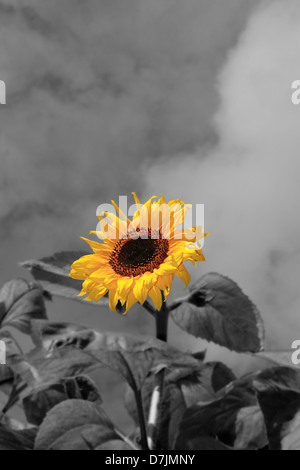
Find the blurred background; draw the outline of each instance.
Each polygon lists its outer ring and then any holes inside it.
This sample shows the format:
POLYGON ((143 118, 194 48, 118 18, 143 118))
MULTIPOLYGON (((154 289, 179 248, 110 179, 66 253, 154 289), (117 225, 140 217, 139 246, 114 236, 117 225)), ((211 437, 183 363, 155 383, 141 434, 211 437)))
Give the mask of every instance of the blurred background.
MULTIPOLYGON (((265 321, 268 349, 290 349, 292 341, 300 337, 299 266, 300 262, 299 219, 299 188, 300 108, 291 103, 291 82, 300 78, 300 4, 298 0, 265 1, 255 0, 107 0, 0 0, 0 79, 6 82, 8 104, 0 106, 0 283, 16 277, 31 277, 17 265, 19 261, 43 257, 62 250, 88 249, 80 238, 96 228, 96 206, 136 191, 143 201, 154 194, 205 204, 205 230, 212 233, 205 243, 204 251, 207 261, 191 271, 194 279, 205 272, 216 271, 233 278, 257 305, 265 321)), ((148 334, 154 331, 153 319, 136 306, 124 318, 106 310, 56 298, 48 307, 50 320, 82 323, 99 329, 148 334)), ((171 326, 170 342, 187 350, 200 350, 208 345, 171 326)), ((239 372, 245 368, 242 356, 230 354, 208 344, 209 358, 224 358, 239 372)), ((118 414, 113 401, 121 391, 115 377, 105 378, 104 393, 109 393, 112 411, 118 414)), ((182 284, 176 282, 171 291, 181 294, 182 284)))

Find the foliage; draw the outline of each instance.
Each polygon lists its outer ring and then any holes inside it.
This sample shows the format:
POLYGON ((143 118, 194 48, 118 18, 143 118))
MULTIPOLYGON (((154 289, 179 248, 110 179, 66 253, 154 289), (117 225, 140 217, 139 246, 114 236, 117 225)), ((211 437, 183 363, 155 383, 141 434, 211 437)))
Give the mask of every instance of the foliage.
MULTIPOLYGON (((149 425, 147 417, 152 406, 153 390, 158 383, 162 384, 154 449, 165 450, 205 450, 300 449, 300 371, 289 365, 280 365, 280 354, 262 353, 264 336, 263 323, 257 308, 233 281, 217 273, 209 273, 199 279, 189 290, 187 295, 170 303, 165 309, 176 324, 192 335, 215 343, 235 352, 265 358, 269 367, 238 379, 229 368, 220 362, 205 362, 205 352, 194 354, 184 353, 155 338, 144 338, 103 332, 70 323, 53 323, 47 319, 45 301, 53 295, 59 295, 75 300, 82 301, 77 295, 80 288, 77 281, 68 277, 70 264, 83 253, 64 252, 42 260, 23 262, 37 281, 32 283, 17 279, 6 283, 0 291, 0 339, 6 343, 6 365, 0 365, 0 389, 3 402, 0 420, 0 449, 57 450, 73 449, 92 450, 139 450, 148 446, 149 425), (132 433, 127 437, 107 415, 99 387, 91 378, 93 371, 100 368, 109 368, 119 375, 126 384, 124 405, 132 418, 132 433), (13 328, 30 336, 35 347, 27 353, 23 352, 16 341, 13 328), (18 422, 10 417, 14 407, 22 407, 25 421, 18 422)), ((105 297, 100 303, 102 307, 108 304, 105 297)), ((155 314, 154 309, 146 306, 149 312, 155 314)))

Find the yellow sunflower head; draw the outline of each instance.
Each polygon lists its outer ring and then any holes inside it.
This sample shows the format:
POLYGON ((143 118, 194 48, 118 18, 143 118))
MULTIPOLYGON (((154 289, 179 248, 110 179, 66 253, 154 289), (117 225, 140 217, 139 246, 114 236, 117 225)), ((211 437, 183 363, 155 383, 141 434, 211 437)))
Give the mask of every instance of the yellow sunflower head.
POLYGON ((99 231, 91 231, 103 240, 103 244, 82 238, 93 248, 94 254, 84 256, 73 263, 70 275, 74 279, 84 280, 80 296, 86 295, 86 300, 97 301, 108 293, 110 310, 116 311, 116 305, 120 302, 125 308, 124 314, 137 302, 144 304, 148 294, 158 312, 170 291, 175 273, 187 286, 190 281, 190 276, 183 263, 191 260, 195 266, 197 261, 205 261, 198 240, 209 234, 203 234, 203 227, 197 226, 186 229, 178 229, 179 225, 183 223, 186 213, 192 206, 184 205, 184 201, 172 200, 167 204, 163 196, 157 201, 153 200, 156 196, 151 197, 143 206, 133 192, 137 208, 132 220, 128 219, 114 202, 112 202, 120 217, 115 214, 106 212, 99 216, 99 231))

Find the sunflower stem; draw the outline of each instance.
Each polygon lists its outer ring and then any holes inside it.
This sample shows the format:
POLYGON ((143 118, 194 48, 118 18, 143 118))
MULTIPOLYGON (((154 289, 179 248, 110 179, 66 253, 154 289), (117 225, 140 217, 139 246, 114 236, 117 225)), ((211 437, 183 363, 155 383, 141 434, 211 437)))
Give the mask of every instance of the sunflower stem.
MULTIPOLYGON (((151 450, 159 448, 158 437, 159 439, 159 428, 161 409, 164 386, 165 371, 166 370, 162 369, 155 375, 154 380, 154 388, 152 393, 149 413, 148 424, 148 445, 151 450)), ((156 338, 162 341, 167 342, 167 336, 168 322, 169 310, 163 296, 163 302, 161 310, 156 312, 155 319, 156 317, 156 338)))
POLYGON ((156 318, 156 338, 167 343, 168 318, 169 316, 169 309, 166 303, 163 298, 163 301, 162 306, 160 311, 156 311, 155 320, 156 318))
POLYGON ((146 310, 153 316, 156 316, 156 309, 152 307, 152 305, 146 300, 142 305, 145 309, 146 310))
POLYGON ((147 434, 146 427, 144 412, 143 407, 142 397, 141 390, 136 390, 134 391, 137 407, 138 415, 140 427, 141 437, 141 445, 143 450, 148 450, 147 434))

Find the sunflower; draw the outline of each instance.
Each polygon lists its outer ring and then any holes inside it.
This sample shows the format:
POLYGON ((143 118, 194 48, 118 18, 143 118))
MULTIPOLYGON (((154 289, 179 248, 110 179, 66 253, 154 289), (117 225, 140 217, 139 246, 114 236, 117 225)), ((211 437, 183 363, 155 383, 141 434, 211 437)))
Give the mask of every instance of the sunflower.
POLYGON ((191 205, 184 205, 184 201, 174 200, 167 203, 163 195, 157 202, 154 195, 143 206, 133 192, 137 209, 132 219, 128 219, 114 202, 111 201, 119 216, 108 212, 98 216, 100 230, 89 232, 95 234, 102 239, 102 244, 82 237, 93 249, 94 253, 82 257, 74 262, 70 274, 72 278, 84 281, 79 296, 87 296, 85 300, 97 301, 108 293, 110 309, 116 312, 116 307, 119 301, 123 307, 125 314, 137 302, 143 304, 149 295, 157 311, 161 309, 162 301, 167 299, 175 274, 187 285, 190 281, 190 276, 183 263, 191 260, 195 266, 197 261, 205 261, 198 240, 209 234, 204 234, 202 227, 198 226, 187 229, 178 229, 191 205))

